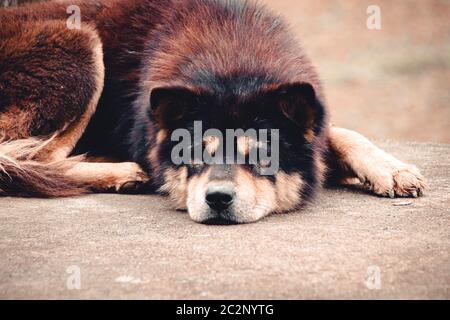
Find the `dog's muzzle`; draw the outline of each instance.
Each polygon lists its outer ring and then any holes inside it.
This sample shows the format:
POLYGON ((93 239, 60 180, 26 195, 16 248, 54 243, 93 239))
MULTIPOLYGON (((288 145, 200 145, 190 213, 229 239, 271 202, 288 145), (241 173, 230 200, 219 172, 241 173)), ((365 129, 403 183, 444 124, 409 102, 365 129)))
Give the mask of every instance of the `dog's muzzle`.
POLYGON ((216 185, 208 187, 205 196, 205 200, 211 210, 215 213, 215 217, 205 222, 205 223, 210 224, 232 224, 233 222, 230 218, 229 214, 229 210, 232 206, 236 196, 236 193, 233 187, 229 185, 216 185))

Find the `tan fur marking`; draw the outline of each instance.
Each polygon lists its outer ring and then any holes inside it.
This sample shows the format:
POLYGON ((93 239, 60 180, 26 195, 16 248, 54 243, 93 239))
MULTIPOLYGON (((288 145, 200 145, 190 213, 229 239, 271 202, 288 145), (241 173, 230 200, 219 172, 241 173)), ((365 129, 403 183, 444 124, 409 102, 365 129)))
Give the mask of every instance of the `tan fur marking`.
POLYGON ((201 215, 207 205, 204 200, 211 170, 211 168, 204 173, 198 176, 192 177, 188 183, 187 192, 187 198, 186 205, 189 211, 191 218, 196 221, 202 221, 203 217, 201 215))
POLYGON ((168 135, 167 130, 163 129, 161 130, 157 133, 156 142, 159 146, 161 144, 167 139, 168 135))
POLYGON ((248 156, 252 148, 256 147, 256 141, 255 141, 249 137, 245 136, 241 137, 240 136, 237 140, 237 148, 240 153, 245 156, 248 156))
POLYGON ((342 167, 354 174, 363 182, 375 193, 379 195, 394 197, 395 195, 400 196, 418 196, 422 194, 426 186, 425 180, 415 166, 409 165, 402 162, 391 155, 378 148, 367 139, 361 135, 353 131, 341 128, 331 127, 329 135, 330 146, 337 155, 339 163, 342 167))
POLYGON ((310 143, 312 143, 313 142, 315 138, 315 134, 313 129, 307 129, 305 133, 304 134, 305 139, 310 143))
POLYGON ((323 155, 319 154, 314 158, 316 169, 317 167, 317 177, 320 185, 322 185, 327 175, 328 168, 323 157, 323 155))
POLYGON ((66 173, 67 176, 76 178, 77 180, 82 181, 97 191, 106 191, 114 188, 117 192, 126 184, 132 182, 144 182, 148 181, 148 177, 146 175, 136 163, 129 162, 119 163, 95 163, 81 162, 76 164, 70 169, 66 173))
POLYGON ((235 176, 236 190, 238 197, 248 203, 251 203, 252 207, 257 201, 257 190, 255 178, 250 174, 244 170, 238 167, 235 176))
POLYGON ((220 140, 218 137, 212 136, 208 136, 203 139, 203 143, 206 151, 211 155, 213 155, 216 153, 220 146, 220 140))
POLYGON ((276 212, 281 212, 288 211, 293 209, 299 204, 301 197, 301 191, 304 187, 304 183, 299 173, 288 174, 280 171, 276 176, 276 183, 277 205, 276 212))
POLYGON ((268 180, 254 177, 248 172, 242 168, 238 168, 236 174, 236 192, 238 196, 238 200, 235 211, 236 211, 239 222, 247 222, 256 221, 269 214, 276 211, 277 207, 275 191, 273 185, 268 180))
POLYGON ((160 187, 160 191, 168 194, 171 200, 175 203, 176 209, 185 209, 187 200, 187 178, 188 172, 186 167, 181 167, 183 168, 177 169, 170 168, 165 170, 164 175, 164 184, 160 187))

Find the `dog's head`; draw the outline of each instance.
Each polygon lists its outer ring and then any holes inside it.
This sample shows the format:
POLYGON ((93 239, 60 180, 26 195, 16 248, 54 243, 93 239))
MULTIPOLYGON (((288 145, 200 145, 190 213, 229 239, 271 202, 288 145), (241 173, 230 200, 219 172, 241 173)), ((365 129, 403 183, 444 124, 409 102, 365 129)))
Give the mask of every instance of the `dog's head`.
POLYGON ((271 213, 288 211, 298 208, 306 197, 310 196, 318 180, 320 152, 318 144, 323 123, 324 111, 311 85, 306 83, 291 83, 293 84, 274 85, 247 93, 243 96, 222 94, 184 87, 161 87, 151 90, 149 116, 155 125, 155 141, 149 153, 149 158, 153 166, 153 177, 157 176, 160 191, 169 195, 179 209, 187 209, 192 220, 203 223, 247 223, 256 221, 271 213))
POLYGON ((175 19, 166 19, 164 28, 155 32, 156 39, 149 47, 150 58, 142 74, 142 92, 136 104, 140 110, 133 137, 136 153, 135 159, 150 171, 151 178, 161 192, 168 194, 179 209, 187 209, 192 219, 204 223, 241 223, 254 222, 271 213, 289 211, 297 208, 311 195, 321 176, 321 157, 325 116, 317 74, 281 19, 253 2, 209 2, 192 0, 188 9, 181 5, 175 19))

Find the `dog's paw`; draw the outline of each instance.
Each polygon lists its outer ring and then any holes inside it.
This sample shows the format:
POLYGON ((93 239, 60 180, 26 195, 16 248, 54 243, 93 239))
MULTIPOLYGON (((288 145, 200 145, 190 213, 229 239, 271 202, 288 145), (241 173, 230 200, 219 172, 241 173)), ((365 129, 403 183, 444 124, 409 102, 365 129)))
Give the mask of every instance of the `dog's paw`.
POLYGON ((418 169, 414 166, 410 165, 395 166, 389 165, 381 165, 365 178, 365 184, 368 188, 378 195, 392 198, 399 197, 412 197, 416 198, 423 195, 426 185, 425 180, 418 169))
POLYGON ((121 163, 120 170, 115 171, 116 177, 115 185, 114 187, 116 192, 125 194, 136 193, 143 185, 149 181, 148 177, 141 169, 137 164, 133 163, 121 163))
POLYGON ((116 187, 116 192, 120 194, 126 194, 130 195, 134 194, 138 194, 143 191, 146 183, 146 181, 142 180, 144 181, 130 181, 116 187))

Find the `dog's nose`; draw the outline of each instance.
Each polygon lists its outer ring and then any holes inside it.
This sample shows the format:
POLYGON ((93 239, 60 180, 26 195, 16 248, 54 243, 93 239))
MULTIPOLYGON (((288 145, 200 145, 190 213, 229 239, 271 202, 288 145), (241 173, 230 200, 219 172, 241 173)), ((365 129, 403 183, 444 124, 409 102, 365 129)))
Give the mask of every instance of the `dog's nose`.
POLYGON ((217 212, 221 212, 225 210, 234 202, 235 192, 231 186, 218 186, 211 186, 207 189, 206 196, 206 201, 210 208, 217 211, 217 212))

